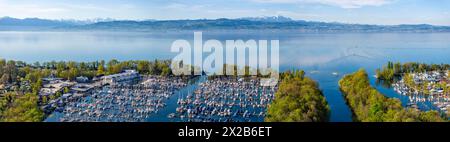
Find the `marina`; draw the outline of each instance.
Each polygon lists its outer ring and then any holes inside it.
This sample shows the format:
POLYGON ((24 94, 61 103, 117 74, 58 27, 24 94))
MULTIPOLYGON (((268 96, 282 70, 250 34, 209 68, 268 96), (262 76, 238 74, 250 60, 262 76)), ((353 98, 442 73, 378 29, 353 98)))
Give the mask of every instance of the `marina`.
POLYGON ((270 87, 264 87, 259 84, 259 79, 255 77, 247 78, 222 77, 213 79, 209 79, 205 76, 196 77, 197 81, 195 81, 189 85, 186 80, 178 77, 147 76, 138 83, 133 85, 123 84, 108 85, 95 89, 87 94, 77 96, 77 98, 65 99, 49 117, 46 121, 77 122, 132 122, 155 121, 188 122, 247 122, 264 121, 267 107, 273 99, 278 86, 270 87))
POLYGON ((407 106, 413 108, 420 109, 420 106, 425 106, 428 104, 422 105, 425 103, 431 103, 432 105, 426 107, 433 107, 432 109, 438 110, 443 113, 447 113, 450 108, 450 96, 449 92, 445 91, 444 88, 450 86, 448 83, 450 81, 448 77, 448 70, 444 73, 435 71, 431 72, 419 73, 408 74, 413 82, 407 80, 406 77, 402 77, 402 79, 392 84, 393 90, 397 93, 404 96, 408 96, 409 104, 408 102, 407 106))
POLYGON ((175 113, 172 113, 167 117, 172 118, 178 118, 182 121, 195 122, 242 122, 263 121, 266 114, 266 108, 272 101, 277 88, 276 86, 267 87, 259 85, 259 79, 255 78, 244 78, 222 77, 217 77, 219 78, 210 79, 205 82, 199 84, 199 86, 194 93, 188 95, 180 98, 177 101, 178 106, 175 113))
POLYGON ((53 115, 56 116, 63 116, 54 121, 71 122, 140 122, 144 121, 153 114, 158 112, 162 108, 166 106, 165 100, 171 96, 178 90, 187 85, 180 77, 170 77, 148 76, 144 82, 137 84, 129 85, 131 84, 117 84, 104 86, 95 90, 91 93, 77 99, 72 99, 72 101, 65 102, 65 104, 61 110, 59 115, 53 115))

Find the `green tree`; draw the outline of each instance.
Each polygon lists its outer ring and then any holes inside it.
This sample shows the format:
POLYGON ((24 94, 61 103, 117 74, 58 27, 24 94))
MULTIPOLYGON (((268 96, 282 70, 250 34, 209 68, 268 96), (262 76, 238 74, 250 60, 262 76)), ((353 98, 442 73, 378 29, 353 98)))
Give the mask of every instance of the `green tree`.
POLYGON ((46 96, 42 96, 42 98, 41 99, 43 100, 41 100, 42 104, 47 104, 48 102, 48 97, 46 96))
POLYGON ((149 74, 150 70, 150 63, 147 61, 138 61, 137 67, 137 71, 142 74, 149 74))
POLYGON ((275 95, 275 99, 273 101, 269 106, 267 114, 265 121, 270 122, 324 122, 329 120, 329 107, 322 93, 318 88, 317 83, 310 79, 304 76, 304 71, 295 71, 293 72, 287 72, 282 74, 283 78, 278 90, 275 95))
POLYGON ((36 95, 30 94, 20 95, 20 96, 16 94, 14 99, 12 101, 4 111, 1 116, 0 121, 9 122, 39 122, 43 120, 44 118, 44 113, 43 113, 38 106, 37 101, 38 99, 36 95))
POLYGON ((100 64, 99 63, 96 75, 104 75, 105 73, 105 66, 104 68, 105 62, 102 60, 100 64))
POLYGON ((39 80, 37 82, 32 84, 32 92, 35 94, 39 94, 41 88, 43 84, 43 83, 41 79, 37 79, 39 80))
POLYGON ((70 89, 67 87, 65 87, 63 92, 65 93, 63 94, 66 94, 70 92, 70 89))
POLYGON ((113 59, 109 61, 107 65, 108 67, 108 74, 115 74, 120 72, 121 70, 119 72, 119 68, 120 69, 118 64, 121 62, 117 61, 119 60, 113 59))

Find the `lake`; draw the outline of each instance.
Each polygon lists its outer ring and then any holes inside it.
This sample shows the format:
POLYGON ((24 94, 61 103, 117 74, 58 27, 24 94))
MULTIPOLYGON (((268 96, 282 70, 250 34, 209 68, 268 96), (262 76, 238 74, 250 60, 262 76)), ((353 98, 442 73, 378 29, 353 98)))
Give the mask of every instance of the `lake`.
MULTIPOLYGON (((371 84, 389 97, 399 98, 405 106, 409 102, 408 97, 399 95, 391 89, 377 85, 374 77, 375 69, 382 67, 387 61, 402 62, 443 63, 450 63, 450 33, 304 33, 282 32, 253 32, 249 33, 241 32, 216 32, 210 33, 203 31, 203 40, 216 39, 222 42, 226 40, 250 39, 261 40, 280 40, 280 70, 299 69, 304 69, 308 76, 318 81, 331 108, 331 121, 343 122, 351 120, 351 113, 338 87, 338 81, 343 75, 356 71, 361 68, 365 68, 369 73, 371 84)), ((170 59, 177 54, 169 52, 172 42, 178 39, 193 40, 193 33, 186 32, 174 33, 114 32, 0 32, 0 58, 20 60, 32 63, 38 61, 85 61, 108 60, 112 59, 127 60, 139 60, 170 59)), ((421 108, 425 110, 432 109, 431 103, 423 103, 421 108)))

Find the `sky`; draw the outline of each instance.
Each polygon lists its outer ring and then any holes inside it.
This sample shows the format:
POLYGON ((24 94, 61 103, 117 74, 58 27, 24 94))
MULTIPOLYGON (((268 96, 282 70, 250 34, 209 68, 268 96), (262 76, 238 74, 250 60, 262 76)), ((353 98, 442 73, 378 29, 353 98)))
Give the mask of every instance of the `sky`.
POLYGON ((6 16, 18 18, 28 18, 33 17, 49 19, 77 19, 81 20, 85 19, 104 18, 138 20, 151 19, 165 20, 182 19, 205 19, 253 17, 272 16, 284 16, 299 20, 348 23, 389 25, 402 24, 422 24, 445 25, 450 26, 450 0, 126 0, 38 0, 0 0, 0 16, 6 16))

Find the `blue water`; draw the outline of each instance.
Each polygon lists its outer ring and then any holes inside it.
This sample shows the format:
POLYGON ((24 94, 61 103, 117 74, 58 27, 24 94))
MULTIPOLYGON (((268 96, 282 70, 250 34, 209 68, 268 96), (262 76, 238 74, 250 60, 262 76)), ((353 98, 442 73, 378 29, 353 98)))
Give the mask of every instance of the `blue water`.
MULTIPOLYGON (((365 68, 371 77, 371 84, 389 97, 399 98, 405 106, 408 102, 408 98, 398 94, 391 89, 377 85, 373 77, 375 70, 390 61, 399 62, 446 63, 450 63, 450 33, 335 33, 331 34, 313 33, 302 33, 286 32, 280 33, 268 32, 242 33, 244 32, 211 33, 203 31, 203 41, 210 39, 216 39, 225 44, 225 40, 251 39, 260 40, 280 40, 280 66, 282 71, 296 68, 305 70, 309 76, 318 81, 331 108, 331 121, 351 121, 351 112, 346 104, 338 87, 337 82, 343 75, 356 71, 361 68, 365 68), (337 75, 333 75, 334 71, 337 75)), ((30 62, 59 60, 88 61, 116 59, 122 60, 159 59, 172 59, 176 54, 170 52, 171 43, 178 39, 184 39, 192 42, 194 33, 153 33, 131 32, 0 32, 0 58, 19 60, 30 62)), ((424 103, 424 108, 433 108, 424 103)), ((162 110, 161 115, 168 116, 162 110)), ((154 121, 162 121, 155 119, 154 121)))

